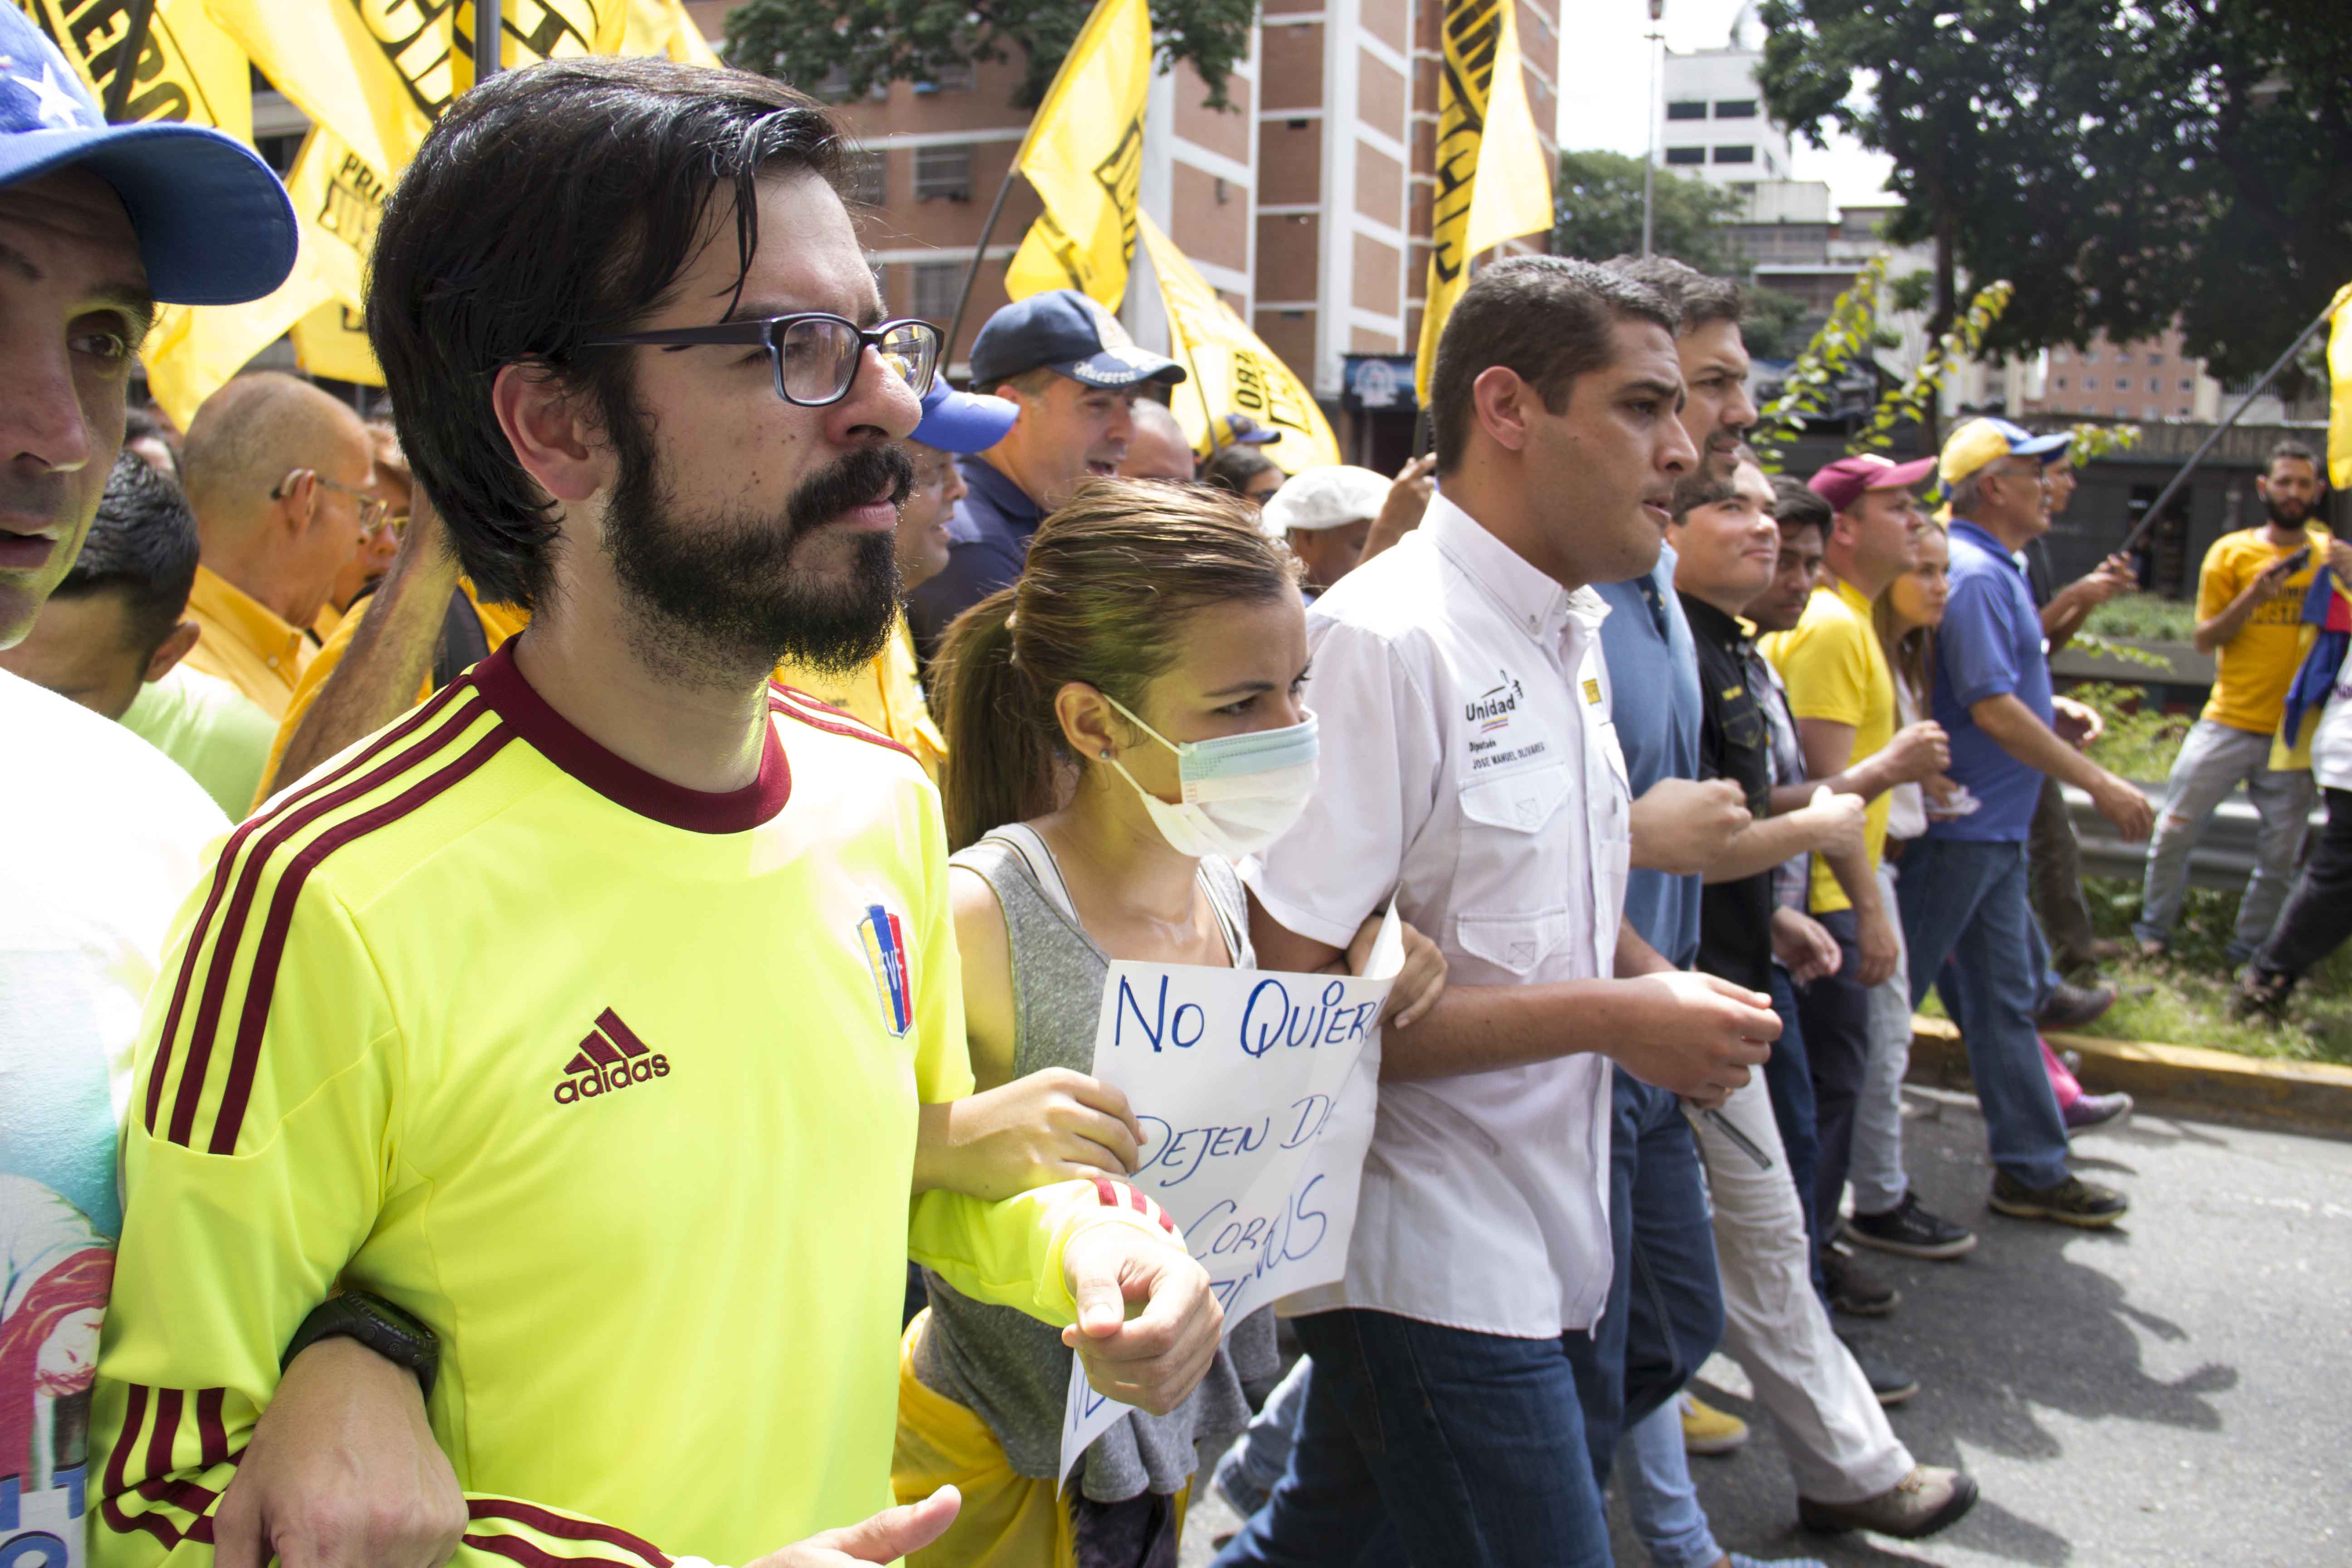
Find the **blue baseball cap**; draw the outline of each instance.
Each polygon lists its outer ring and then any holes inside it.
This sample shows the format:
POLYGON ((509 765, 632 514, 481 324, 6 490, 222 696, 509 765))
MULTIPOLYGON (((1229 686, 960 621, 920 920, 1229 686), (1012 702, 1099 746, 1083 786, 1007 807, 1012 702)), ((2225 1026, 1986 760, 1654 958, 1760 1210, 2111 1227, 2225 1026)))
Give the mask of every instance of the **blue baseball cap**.
POLYGON ((970 357, 973 385, 992 388, 1008 378, 1042 367, 1088 385, 1118 388, 1158 380, 1171 384, 1183 381, 1187 374, 1176 361, 1138 348, 1116 317, 1091 298, 1075 289, 1045 291, 1011 303, 992 316, 974 340, 970 357))
POLYGON ((999 444, 1016 420, 1020 410, 1014 403, 994 396, 952 391, 943 377, 935 377, 931 389, 922 400, 922 417, 908 439, 943 451, 960 454, 979 453, 999 444))
POLYGON ((295 214, 284 186, 259 155, 222 132, 208 128, 161 121, 111 127, 67 59, 16 5, 0 5, 0 186, 71 167, 84 167, 109 182, 123 203, 138 241, 150 288, 161 301, 195 305, 233 304, 264 297, 289 275, 299 252, 295 214))

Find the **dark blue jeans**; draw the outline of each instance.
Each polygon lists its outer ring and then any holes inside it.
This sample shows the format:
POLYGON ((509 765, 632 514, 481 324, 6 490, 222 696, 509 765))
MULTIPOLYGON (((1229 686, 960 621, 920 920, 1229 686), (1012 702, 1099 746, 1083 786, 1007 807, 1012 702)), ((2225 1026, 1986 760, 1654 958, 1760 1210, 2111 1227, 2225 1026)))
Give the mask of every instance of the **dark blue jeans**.
POLYGON ((1869 993, 1861 984, 1857 916, 1850 910, 1817 913, 1813 918, 1839 942, 1842 956, 1839 970, 1816 980, 1797 994, 1815 1101, 1815 1171, 1811 1208, 1821 1246, 1836 1231, 1852 1152, 1856 1107, 1866 1073, 1871 1040, 1869 993))
POLYGON ((1906 847, 1896 888, 1908 950, 1910 988, 1915 1007, 1934 983, 1959 1031, 1987 1125, 1992 1162, 2029 1186, 2048 1187, 2067 1178, 2066 1130, 2042 1061, 2034 1013, 2046 974, 2029 900, 2024 843, 1920 838, 1906 847))
POLYGON ((1599 1486, 1608 1483, 1620 1435, 1677 1394, 1721 1341, 1723 1309, 1711 1220, 1707 1212, 1696 1140, 1675 1095, 1640 1081, 1620 1068, 1612 1073, 1611 1229, 1614 1266, 1606 1310, 1591 1332, 1565 1335, 1583 1407, 1584 1426, 1599 1486))
POLYGON ((1215 1560, 1215 1568, 1606 1568, 1612 1563, 1601 1497, 1591 1468, 1574 1376, 1559 1339, 1507 1339, 1373 1311, 1344 1309, 1294 1320, 1300 1344, 1314 1362, 1297 1444, 1270 1503, 1250 1519, 1215 1560))
POLYGON ((1815 1209, 1814 1192, 1819 1156, 1816 1109, 1807 1044, 1800 1023, 1793 984, 1787 971, 1776 963, 1771 966, 1770 980, 1774 1008, 1783 1026, 1764 1069, 1767 1088, 1806 1226, 1815 1290, 1826 1300, 1826 1286, 1822 1266, 1821 1234, 1815 1209))

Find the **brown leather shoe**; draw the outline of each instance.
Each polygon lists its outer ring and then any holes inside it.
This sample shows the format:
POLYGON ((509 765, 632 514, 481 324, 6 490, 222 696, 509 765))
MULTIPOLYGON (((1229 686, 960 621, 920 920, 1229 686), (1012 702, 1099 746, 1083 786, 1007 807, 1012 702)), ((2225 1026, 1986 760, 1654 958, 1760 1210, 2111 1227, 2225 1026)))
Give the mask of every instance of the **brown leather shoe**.
POLYGON ((1806 1529, 1827 1532, 1864 1530, 1902 1539, 1918 1539, 1938 1532, 1965 1516, 1979 1499, 1979 1487, 1971 1477, 1951 1468, 1916 1465, 1897 1485, 1876 1496, 1854 1503, 1827 1503, 1800 1497, 1800 1521, 1806 1529))

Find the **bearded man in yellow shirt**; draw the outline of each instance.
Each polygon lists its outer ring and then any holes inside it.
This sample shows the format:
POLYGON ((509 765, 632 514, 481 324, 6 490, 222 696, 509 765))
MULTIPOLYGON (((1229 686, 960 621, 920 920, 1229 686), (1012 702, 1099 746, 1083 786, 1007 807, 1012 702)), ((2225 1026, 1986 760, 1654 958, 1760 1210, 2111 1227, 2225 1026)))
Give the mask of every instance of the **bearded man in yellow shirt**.
POLYGON ((2216 679, 2208 702, 2175 759, 2152 837, 2144 874, 2143 908, 2133 931, 2146 952, 2163 952, 2184 899, 2189 854, 2213 810, 2242 783, 2259 816, 2255 865, 2243 893, 2228 956, 2233 964, 2245 963, 2266 939, 2293 882, 2316 793, 2308 769, 2274 769, 2270 763, 2285 697, 2304 657, 2301 604, 2317 571, 2331 565, 2339 582, 2352 581, 2352 548, 2313 521, 2326 489, 2312 449, 2289 440, 2274 446, 2267 471, 2255 481, 2267 516, 2263 525, 2225 534, 2210 548, 2200 569, 2194 647, 2216 657, 2216 679))
MULTIPOLYGON (((971 1088, 937 792, 888 738, 767 680, 778 662, 854 665, 883 646, 896 609, 891 533, 910 474, 901 451, 939 357, 935 328, 886 321, 841 195, 844 142, 818 105, 764 78, 600 57, 507 71, 466 93, 429 133, 382 215, 367 314, 411 462, 484 597, 532 608, 532 624, 414 713, 284 792, 224 841, 180 917, 142 1026, 122 1151, 125 1228, 91 1419, 98 1568, 210 1567, 217 1510, 289 1343, 302 1345, 334 1280, 373 1293, 439 1336, 427 1415, 468 1499, 460 1568, 574 1562, 667 1568, 681 1558, 773 1568, 889 1561, 938 1535, 958 1500, 888 1506, 903 1265, 910 1253, 967 1291, 1059 1324, 1101 1393, 1164 1411, 1198 1384, 1220 1337, 1206 1277, 1155 1209, 1110 1178, 1051 1184, 992 1205, 947 1190, 957 1173, 919 1156, 919 1128, 971 1088)), ((363 1339, 394 1331, 342 1317, 330 1329, 363 1339)))

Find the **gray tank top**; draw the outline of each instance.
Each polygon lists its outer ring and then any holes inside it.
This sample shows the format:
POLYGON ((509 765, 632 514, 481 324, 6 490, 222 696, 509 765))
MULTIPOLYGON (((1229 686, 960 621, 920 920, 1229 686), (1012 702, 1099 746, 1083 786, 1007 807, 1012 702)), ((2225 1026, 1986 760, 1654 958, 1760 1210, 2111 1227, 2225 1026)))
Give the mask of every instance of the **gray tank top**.
MULTIPOLYGON (((1024 825, 1000 828, 950 859, 982 877, 996 895, 1006 920, 1013 984, 1015 1077, 1059 1067, 1089 1073, 1108 957, 1079 926, 1058 868, 1042 837, 1024 825)), ((927 1270, 930 1319, 914 1358, 914 1371, 924 1385, 972 1409, 996 1436, 1015 1472, 1033 1479, 1056 1479, 1063 1416, 1074 1353, 1060 1342, 1059 1331, 1013 1309, 973 1301, 927 1270)), ((1248 1424, 1252 1411, 1243 1388, 1268 1385, 1280 1372, 1272 1310, 1265 1308, 1234 1327, 1200 1387, 1167 1416, 1131 1412, 1090 1446, 1081 1467, 1082 1494, 1097 1502, 1120 1502, 1145 1493, 1172 1494, 1248 1424)), ((1213 856, 1200 862, 1200 877, 1236 968, 1254 967, 1241 884, 1230 865, 1213 856)))

